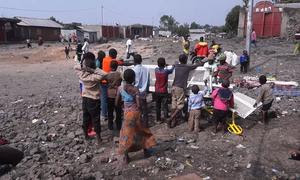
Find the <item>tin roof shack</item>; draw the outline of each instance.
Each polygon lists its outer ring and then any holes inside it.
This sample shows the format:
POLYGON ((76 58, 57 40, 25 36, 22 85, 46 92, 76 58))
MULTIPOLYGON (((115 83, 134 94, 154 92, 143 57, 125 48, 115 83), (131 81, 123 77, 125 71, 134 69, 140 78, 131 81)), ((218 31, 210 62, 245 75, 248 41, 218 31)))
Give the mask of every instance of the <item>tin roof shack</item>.
POLYGON ((18 28, 18 39, 21 40, 31 39, 32 40, 38 40, 39 37, 42 37, 44 41, 58 41, 60 40, 61 28, 63 28, 63 26, 52 20, 48 19, 31 18, 25 17, 15 17, 21 21, 17 24, 18 28))
POLYGON ((79 26, 79 28, 83 31, 84 35, 84 38, 88 39, 90 43, 98 42, 97 41, 97 31, 96 31, 85 26, 79 26))
POLYGON ((275 4, 275 7, 279 8, 282 12, 281 31, 280 36, 287 39, 293 39, 295 38, 295 34, 300 32, 300 3, 286 3, 284 4, 275 4))
POLYGON ((127 27, 126 32, 126 38, 133 37, 148 37, 152 36, 153 32, 153 26, 138 24, 133 24, 135 25, 131 25, 127 27))
POLYGON ((103 39, 107 39, 105 40, 111 39, 115 39, 122 38, 122 29, 118 26, 100 25, 84 25, 83 24, 82 29, 85 29, 90 32, 96 32, 96 41, 101 41, 103 39))
POLYGON ((14 18, 10 18, 0 17, 0 43, 5 43, 13 41, 17 41, 16 34, 16 24, 21 21, 18 21, 20 20, 14 18))
POLYGON ((191 29, 189 30, 190 34, 190 37, 192 41, 199 40, 201 36, 202 37, 204 38, 206 37, 206 33, 205 29, 191 29))

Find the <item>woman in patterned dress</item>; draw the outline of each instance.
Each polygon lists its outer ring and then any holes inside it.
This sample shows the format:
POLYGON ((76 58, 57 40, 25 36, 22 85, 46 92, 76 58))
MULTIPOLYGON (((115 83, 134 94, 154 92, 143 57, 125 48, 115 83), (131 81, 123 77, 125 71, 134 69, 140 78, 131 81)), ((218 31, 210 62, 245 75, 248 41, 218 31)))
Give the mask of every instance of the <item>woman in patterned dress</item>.
POLYGON ((120 133, 119 148, 118 152, 123 156, 124 163, 129 164, 129 157, 128 152, 135 152, 143 149, 145 157, 149 157, 150 153, 149 149, 156 145, 155 139, 149 128, 143 127, 141 121, 141 113, 139 103, 139 90, 133 85, 135 81, 135 72, 131 69, 126 69, 123 76, 125 82, 123 84, 119 89, 116 99, 116 103, 119 103, 121 97, 124 102, 124 119, 120 133))

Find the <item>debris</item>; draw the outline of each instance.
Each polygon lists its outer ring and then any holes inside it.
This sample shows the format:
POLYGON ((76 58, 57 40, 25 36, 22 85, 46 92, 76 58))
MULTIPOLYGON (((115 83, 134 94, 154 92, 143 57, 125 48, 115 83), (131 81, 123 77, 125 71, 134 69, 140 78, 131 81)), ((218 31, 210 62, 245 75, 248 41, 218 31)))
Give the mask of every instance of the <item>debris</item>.
POLYGON ((79 158, 79 161, 83 164, 88 162, 88 156, 86 154, 82 154, 79 158))
POLYGON ((249 162, 247 165, 247 169, 251 168, 251 164, 249 162))
POLYGON ((57 114, 58 112, 59 111, 54 111, 54 114, 57 114))
POLYGON ((208 176, 206 177, 204 177, 203 180, 208 180, 212 179, 208 176))
POLYGON ((36 119, 33 119, 32 122, 34 124, 38 122, 40 120, 36 119))
POLYGON ((191 167, 193 167, 193 165, 187 160, 186 159, 186 164, 191 167))
POLYGON ((184 170, 185 167, 184 164, 180 163, 178 167, 176 167, 176 171, 180 171, 184 170))
POLYGON ((288 114, 288 111, 284 111, 280 114, 284 115, 288 114))
POLYGON ((236 148, 241 149, 245 149, 246 147, 241 144, 240 144, 236 146, 236 148))
POLYGON ((186 142, 190 144, 191 143, 195 143, 197 141, 195 139, 191 139, 186 142))
POLYGON ((234 164, 234 167, 235 169, 239 167, 239 165, 236 161, 234 164))
POLYGON ((195 149, 199 149, 199 147, 194 145, 191 145, 190 148, 195 149))
POLYGON ((101 158, 100 162, 103 163, 108 163, 110 159, 108 157, 104 157, 102 158, 101 158))
POLYGON ((231 156, 233 155, 233 152, 230 150, 229 150, 226 155, 230 157, 231 156))
POLYGON ((276 97, 276 101, 278 102, 282 100, 281 99, 280 97, 276 97))
POLYGON ((191 155, 189 154, 185 154, 184 157, 187 158, 191 158, 191 155))
POLYGON ((185 140, 185 139, 181 137, 177 139, 179 143, 180 142, 184 142, 185 140))
POLYGON ((15 104, 25 101, 24 100, 24 99, 21 99, 17 100, 13 102, 10 103, 15 104))

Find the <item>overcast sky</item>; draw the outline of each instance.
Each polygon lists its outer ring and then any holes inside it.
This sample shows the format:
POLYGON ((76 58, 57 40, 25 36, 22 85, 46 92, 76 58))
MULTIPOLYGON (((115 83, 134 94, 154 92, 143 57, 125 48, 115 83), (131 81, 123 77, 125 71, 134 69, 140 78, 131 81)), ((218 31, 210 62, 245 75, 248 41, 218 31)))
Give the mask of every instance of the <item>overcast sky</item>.
POLYGON ((19 16, 48 18, 53 15, 57 19, 66 23, 75 22, 80 22, 84 24, 101 24, 101 6, 103 3, 104 24, 113 24, 117 23, 121 25, 125 25, 137 23, 158 25, 160 17, 165 14, 168 15, 173 15, 178 22, 183 23, 190 23, 194 21, 200 24, 224 25, 227 13, 236 5, 241 5, 243 0, 0 0, 0 16, 9 17, 19 16))

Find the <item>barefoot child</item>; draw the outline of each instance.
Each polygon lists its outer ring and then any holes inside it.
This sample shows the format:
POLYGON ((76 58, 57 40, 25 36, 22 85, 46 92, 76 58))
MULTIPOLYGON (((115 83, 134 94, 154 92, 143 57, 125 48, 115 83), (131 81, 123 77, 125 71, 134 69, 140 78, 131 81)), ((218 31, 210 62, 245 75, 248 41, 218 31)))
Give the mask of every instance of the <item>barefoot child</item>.
POLYGON ((96 69, 95 60, 95 54, 89 52, 85 54, 85 59, 82 68, 80 64, 75 66, 75 69, 84 87, 82 90, 82 100, 83 120, 83 124, 82 126, 84 133, 86 139, 89 139, 88 132, 89 125, 92 121, 92 123, 96 132, 98 144, 102 143, 101 142, 101 138, 100 131, 101 133, 100 118, 100 92, 99 90, 100 82, 106 73, 104 72, 100 69, 96 69))
POLYGON ((205 106, 203 98, 206 93, 208 88, 207 87, 205 82, 205 86, 204 91, 200 92, 199 92, 200 90, 198 86, 197 85, 193 85, 192 88, 192 95, 190 95, 188 104, 189 118, 188 122, 189 128, 190 131, 199 132, 201 129, 199 121, 200 121, 201 113, 203 107, 205 106))
POLYGON ((274 99, 271 87, 269 84, 266 84, 267 80, 266 76, 265 75, 261 75, 259 78, 259 82, 261 85, 260 89, 259 94, 253 107, 256 107, 259 102, 262 102, 263 106, 262 107, 262 119, 264 124, 267 124, 268 122, 268 111, 271 107, 274 99))
POLYGON ((174 67, 173 65, 171 69, 167 69, 166 67, 166 63, 165 58, 160 58, 157 60, 158 66, 155 70, 155 75, 156 79, 155 84, 155 89, 156 109, 156 118, 157 122, 162 122, 161 115, 161 106, 164 112, 164 118, 167 119, 168 117, 168 106, 167 102, 168 96, 168 78, 169 74, 172 74, 174 69, 174 67))
POLYGON ((119 145, 119 150, 118 150, 120 154, 124 155, 124 163, 128 164, 129 160, 128 153, 138 151, 143 149, 145 157, 149 156, 149 149, 153 147, 156 143, 155 139, 150 130, 150 129, 146 128, 142 125, 141 118, 139 94, 140 94, 138 88, 133 85, 135 81, 135 72, 131 69, 126 69, 123 76, 125 83, 119 88, 116 100, 116 106, 119 102, 121 97, 124 102, 124 121, 120 132, 119 145))
POLYGON ((212 94, 213 103, 214 107, 213 114, 214 119, 216 122, 216 126, 215 133, 219 132, 218 131, 218 127, 221 123, 225 134, 226 130, 226 116, 227 118, 229 108, 233 108, 234 106, 234 97, 232 91, 229 89, 230 83, 228 80, 223 80, 222 85, 222 87, 214 90, 212 94))

